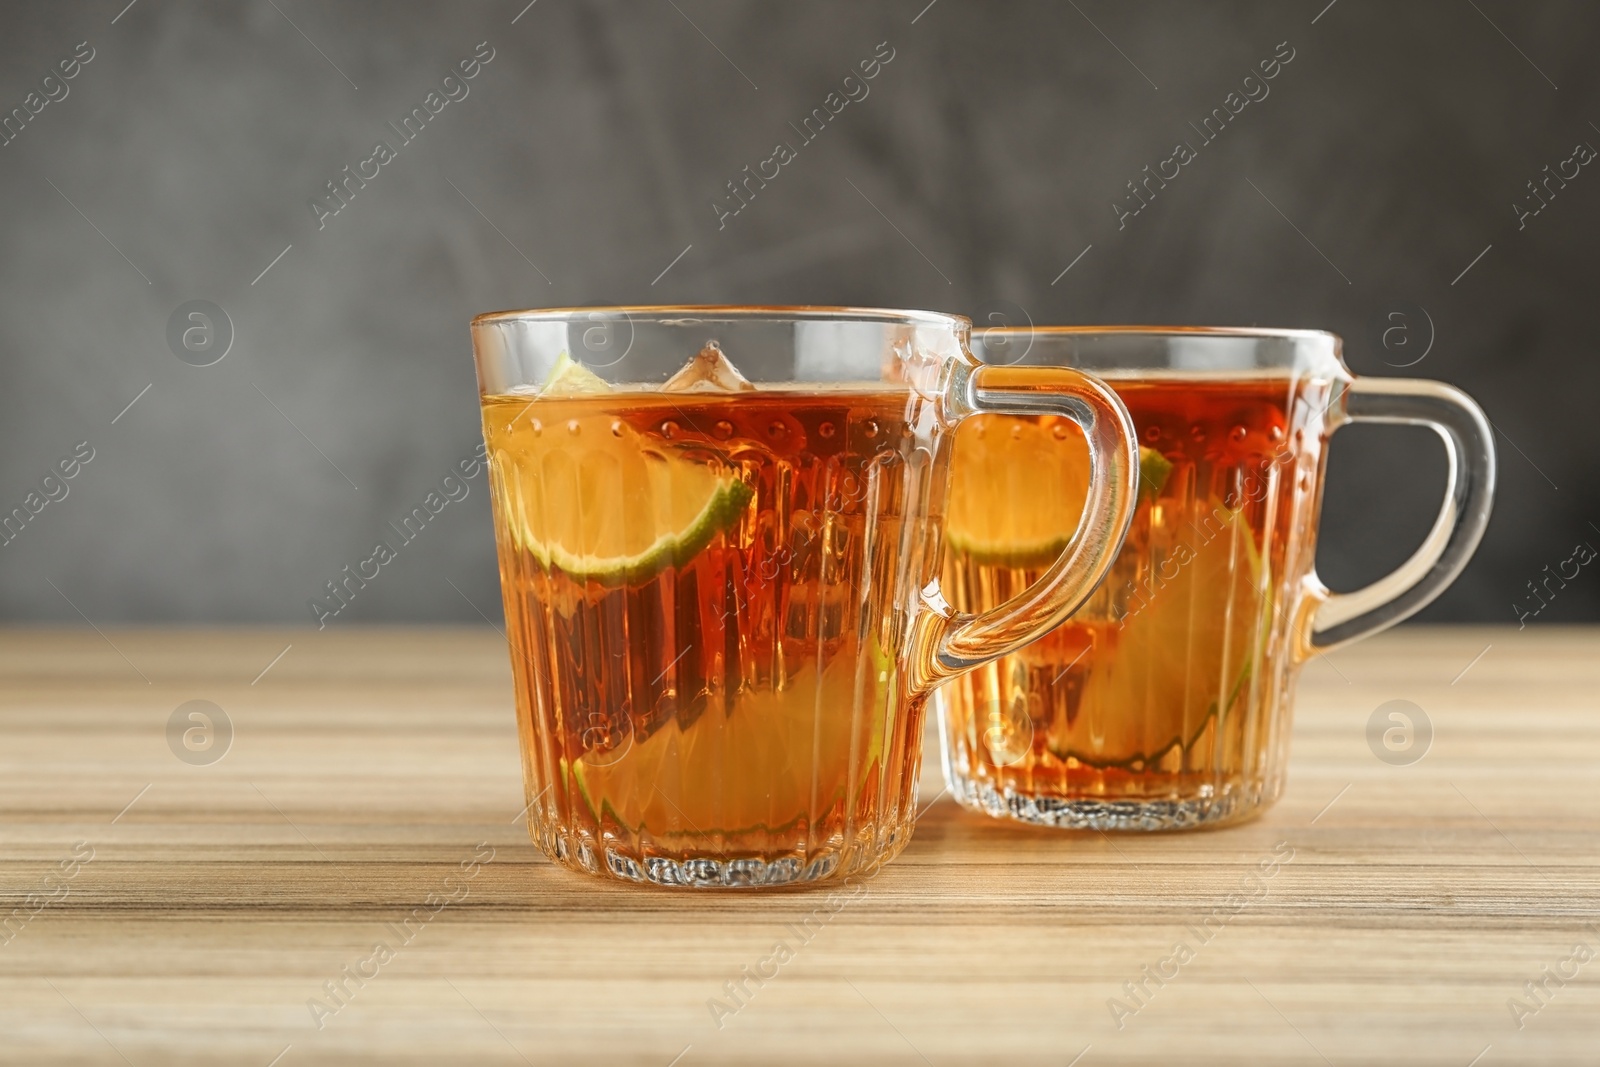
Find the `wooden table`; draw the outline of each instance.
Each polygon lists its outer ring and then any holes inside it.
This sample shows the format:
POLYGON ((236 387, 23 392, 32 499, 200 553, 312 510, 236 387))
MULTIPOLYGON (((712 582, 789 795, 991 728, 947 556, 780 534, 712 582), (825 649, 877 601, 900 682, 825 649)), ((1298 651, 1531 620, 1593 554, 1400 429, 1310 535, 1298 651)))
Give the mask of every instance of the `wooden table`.
MULTIPOLYGON (((5 631, 0 645, 0 1063, 295 1064, 343 1062, 533 1064, 873 1063, 1184 1064, 1416 1062, 1449 1066, 1600 1062, 1600 963, 1577 958, 1600 952, 1600 630, 1404 629, 1310 665, 1301 684, 1288 797, 1259 821, 1229 830, 1158 836, 1047 833, 992 822, 937 799, 904 855, 834 913, 824 892, 711 896, 617 886, 556 869, 532 847, 517 815, 523 804, 503 640, 493 631, 5 631), (1413 700, 1433 723, 1432 748, 1410 766, 1380 762, 1366 740, 1369 715, 1389 699, 1413 700), (178 759, 168 744, 168 718, 191 699, 220 705, 233 725, 231 748, 178 759), (718 1028, 709 1005, 784 939, 795 955, 718 1028), (1214 912, 1276 848, 1283 862, 1244 908, 1214 912), (790 926, 815 913, 817 931, 802 943, 790 926)), ((937 763, 930 758, 924 797, 939 793, 937 763)))

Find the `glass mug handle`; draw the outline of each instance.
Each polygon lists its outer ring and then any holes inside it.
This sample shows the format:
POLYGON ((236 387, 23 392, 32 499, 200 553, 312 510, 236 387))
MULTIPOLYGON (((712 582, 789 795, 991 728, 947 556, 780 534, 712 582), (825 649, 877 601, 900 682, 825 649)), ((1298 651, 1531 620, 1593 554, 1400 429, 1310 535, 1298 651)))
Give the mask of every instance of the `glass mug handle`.
POLYGON ((1345 392, 1343 417, 1333 428, 1356 422, 1430 426, 1444 441, 1448 464, 1445 497, 1440 513, 1423 544, 1402 566, 1383 578, 1353 593, 1332 593, 1313 571, 1304 580, 1301 620, 1310 615, 1311 627, 1297 626, 1302 637, 1301 658, 1307 658, 1381 631, 1416 613, 1444 591, 1465 567, 1480 541, 1490 517, 1496 477, 1496 458, 1490 425, 1480 407, 1462 391, 1440 382, 1414 379, 1361 378, 1350 382, 1345 392))
POLYGON ((921 591, 922 610, 913 629, 912 683, 919 690, 927 689, 1017 650, 1048 633, 1081 607, 1106 576, 1121 548, 1133 518, 1137 496, 1137 435, 1130 416, 1115 393, 1095 378, 1067 367, 970 366, 957 364, 944 390, 947 410, 958 422, 976 413, 1067 416, 1084 431, 1091 463, 1087 500, 1077 530, 1060 555, 1033 585, 999 606, 977 615, 954 611, 946 603, 937 577, 921 591))

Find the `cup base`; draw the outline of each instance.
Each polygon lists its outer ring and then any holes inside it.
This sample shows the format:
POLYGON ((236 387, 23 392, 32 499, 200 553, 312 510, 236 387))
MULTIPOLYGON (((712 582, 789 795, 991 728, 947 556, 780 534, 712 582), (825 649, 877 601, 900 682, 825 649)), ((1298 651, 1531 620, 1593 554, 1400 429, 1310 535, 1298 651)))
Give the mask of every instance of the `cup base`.
POLYGON ((996 818, 1068 830, 1147 832, 1191 829, 1237 823, 1257 815, 1276 800, 1276 792, 1270 793, 1259 784, 1251 786, 1238 785, 1212 796, 1177 799, 1135 799, 1065 798, 1000 792, 990 784, 954 778, 950 792, 963 807, 996 818))
POLYGON ((823 848, 781 856, 743 857, 712 853, 682 852, 673 855, 643 854, 621 847, 619 842, 596 841, 585 833, 561 833, 550 827, 533 827, 532 840, 555 862, 574 871, 632 883, 675 888, 732 890, 810 886, 819 883, 836 882, 852 877, 870 877, 902 851, 910 839, 912 826, 909 821, 885 829, 876 837, 839 848, 823 848))

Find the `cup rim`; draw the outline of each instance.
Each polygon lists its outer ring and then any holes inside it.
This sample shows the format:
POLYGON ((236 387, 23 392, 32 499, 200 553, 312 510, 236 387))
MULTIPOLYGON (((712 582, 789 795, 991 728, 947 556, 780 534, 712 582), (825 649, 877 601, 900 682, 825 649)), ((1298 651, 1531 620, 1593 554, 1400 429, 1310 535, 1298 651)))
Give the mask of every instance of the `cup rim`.
POLYGON ((636 315, 664 320, 676 317, 687 319, 714 318, 758 320, 763 319, 828 320, 938 326, 971 332, 972 323, 969 317, 954 313, 907 309, 882 308, 848 305, 761 305, 706 304, 702 305, 606 305, 513 309, 478 314, 471 319, 472 327, 504 322, 578 320, 582 315, 608 314, 624 318, 636 315))
POLYGON ((1287 339, 1329 339, 1338 347, 1342 342, 1341 336, 1330 331, 1313 328, 1237 327, 1202 325, 1031 325, 1027 326, 999 326, 982 328, 981 333, 1042 334, 1123 334, 1159 337, 1187 336, 1256 337, 1287 339))
MULTIPOLYGON (((1029 350, 1039 341, 1125 337, 1157 344, 1181 339, 1203 346, 1229 341, 1275 341, 1287 343, 1298 353, 1309 354, 1308 373, 1333 379, 1348 379, 1354 377, 1343 361, 1343 338, 1330 331, 1304 328, 1131 325, 1096 326, 1092 325, 1002 326, 974 329, 972 345, 987 350, 989 337, 997 334, 1002 338, 1027 338, 1029 350)), ((1091 372, 1106 378, 1144 372, 1120 365, 1103 367, 1095 365, 1091 372)), ((1236 375, 1240 370, 1187 370, 1180 373, 1236 375)))

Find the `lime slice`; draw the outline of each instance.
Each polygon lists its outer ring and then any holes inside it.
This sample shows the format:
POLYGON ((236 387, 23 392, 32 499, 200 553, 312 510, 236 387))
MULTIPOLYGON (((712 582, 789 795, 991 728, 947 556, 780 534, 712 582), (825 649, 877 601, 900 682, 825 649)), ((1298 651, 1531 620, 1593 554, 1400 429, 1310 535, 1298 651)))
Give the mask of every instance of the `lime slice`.
POLYGON ((502 468, 506 521, 512 541, 547 570, 559 570, 574 579, 610 587, 646 581, 668 567, 685 564, 738 522, 754 492, 714 453, 691 454, 632 427, 622 415, 636 405, 563 352, 536 401, 490 399, 485 405, 486 434, 502 468))
POLYGON ((605 585, 628 585, 646 581, 670 566, 683 566, 704 550, 716 536, 737 523, 753 492, 733 475, 719 475, 707 467, 654 453, 592 468, 587 463, 553 459, 545 465, 555 469, 555 493, 546 492, 546 507, 572 507, 565 515, 544 515, 543 522, 527 516, 518 529, 517 543, 548 569, 557 569, 579 581, 593 581, 605 585), (642 541, 661 525, 673 529, 642 541), (593 481, 582 486, 585 469, 593 481))
POLYGON ((567 351, 561 351, 541 391, 541 395, 567 395, 610 392, 613 387, 580 363, 571 359, 567 351))
MULTIPOLYGON (((1048 565, 1066 546, 1074 534, 1087 499, 1090 465, 1087 444, 1080 432, 1061 434, 1061 420, 1014 416, 978 416, 959 429, 954 450, 954 469, 946 517, 946 542, 956 555, 977 564, 1022 567, 1048 565)), ((1140 446, 1140 503, 1154 499, 1165 483, 1173 465, 1157 451, 1140 446)))
MULTIPOLYGON (((1269 569, 1245 515, 1211 497, 1193 513, 1200 520, 1183 528, 1180 540, 1168 546, 1148 569, 1160 578, 1145 580, 1116 626, 1107 628, 1097 641, 1074 716, 1057 718, 1047 734, 1047 746, 1059 759, 1076 758, 1094 766, 1133 765, 1157 759, 1175 745, 1192 745, 1210 727, 1232 714, 1245 693, 1270 630, 1273 601, 1269 569)), ((1131 550, 1149 554, 1150 548, 1134 545, 1131 550)))
POLYGON ((765 830, 790 833, 803 820, 855 802, 880 772, 890 696, 897 684, 893 663, 872 634, 859 648, 843 649, 824 665, 800 662, 783 686, 745 687, 729 700, 726 711, 697 716, 688 727, 675 717, 616 761, 600 765, 563 757, 562 765, 574 788, 575 799, 593 819, 661 839, 765 830))
POLYGON ((1160 493, 1165 484, 1173 465, 1166 457, 1156 450, 1139 446, 1139 502, 1153 501, 1160 493))

